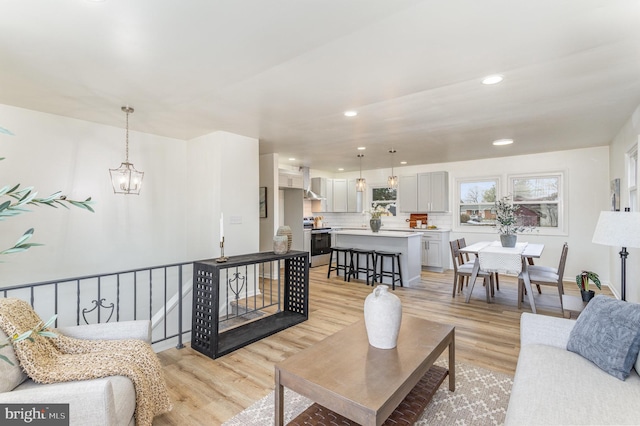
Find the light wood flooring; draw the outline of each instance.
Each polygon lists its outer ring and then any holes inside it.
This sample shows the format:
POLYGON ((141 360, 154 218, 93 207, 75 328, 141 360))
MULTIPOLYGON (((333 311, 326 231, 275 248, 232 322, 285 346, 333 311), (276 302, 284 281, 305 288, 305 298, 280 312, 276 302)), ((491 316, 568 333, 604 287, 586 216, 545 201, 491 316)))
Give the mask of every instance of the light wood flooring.
MULTIPOLYGON (((326 279, 327 266, 310 269, 310 315, 309 320, 215 360, 202 355, 188 347, 181 349, 171 349, 158 354, 163 365, 165 376, 174 407, 170 413, 156 417, 153 425, 218 425, 229 419, 272 391, 274 387, 274 364, 325 338, 346 326, 363 318, 363 305, 365 297, 373 290, 362 281, 345 282, 340 278, 326 279)), ((517 286, 514 277, 500 276, 500 288, 491 304, 486 303, 484 289, 480 281, 476 284, 470 303, 465 303, 463 294, 452 297, 453 272, 442 273, 423 272, 421 282, 413 288, 396 287, 395 293, 402 301, 404 315, 411 315, 456 326, 456 360, 510 374, 514 374, 519 350, 519 320, 521 312, 530 312, 526 298, 521 310, 517 310, 517 286)), ((561 316, 558 293, 555 287, 543 287, 541 296, 534 289, 538 314, 561 316)), ((569 282, 565 284, 565 294, 578 295, 577 287, 569 282)), ((602 293, 611 294, 608 289, 602 293)))

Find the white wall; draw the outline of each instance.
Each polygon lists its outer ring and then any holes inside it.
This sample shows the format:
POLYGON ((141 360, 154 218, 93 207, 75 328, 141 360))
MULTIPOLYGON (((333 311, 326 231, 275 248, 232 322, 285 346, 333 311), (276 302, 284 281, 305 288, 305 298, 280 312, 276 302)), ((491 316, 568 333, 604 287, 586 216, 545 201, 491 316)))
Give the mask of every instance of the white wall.
POLYGON ((260 252, 273 251, 273 237, 276 233, 282 214, 280 210, 278 180, 278 154, 266 154, 259 157, 260 171, 260 187, 266 187, 267 218, 259 218, 260 226, 260 252))
MULTIPOLYGON (((12 246, 26 229, 33 227, 37 230, 32 241, 46 244, 23 253, 0 257, 0 287, 117 271, 219 256, 219 220, 221 210, 225 214, 226 254, 258 252, 258 140, 224 132, 216 132, 188 142, 130 131, 130 160, 138 170, 145 172, 141 195, 114 195, 107 170, 118 167, 124 159, 125 129, 117 128, 8 106, 0 104, 0 125, 11 130, 16 136, 0 135, 0 157, 7 158, 0 162, 0 187, 17 183, 36 187, 42 196, 61 190, 70 198, 81 199, 91 196, 95 203, 95 214, 75 208, 68 210, 33 206, 30 212, 1 222, 0 245, 2 249, 12 246)), ((130 121, 132 128, 136 117, 132 114, 130 121)))
POLYGON ((1 126, 11 130, 16 136, 0 135, 0 156, 7 158, 0 163, 0 186, 20 183, 24 186, 35 186, 42 197, 61 189, 69 198, 82 199, 91 196, 95 203, 95 214, 75 208, 68 210, 32 206, 31 212, 1 222, 0 245, 3 249, 12 245, 27 228, 34 227, 36 231, 32 241, 46 244, 23 253, 2 256, 0 267, 0 286, 4 286, 147 266, 185 260, 184 207, 187 198, 185 176, 185 142, 178 140, 130 131, 130 161, 145 174, 141 195, 115 195, 111 187, 108 169, 118 167, 125 157, 125 133, 123 129, 8 106, 0 105, 1 126))
MULTIPOLYGON (((395 174, 399 176, 425 172, 445 170, 449 172, 449 197, 451 214, 429 214, 430 221, 441 227, 452 228, 451 239, 465 237, 468 244, 482 240, 497 238, 496 230, 454 229, 454 216, 457 179, 496 176, 500 177, 503 195, 507 193, 508 176, 512 174, 540 173, 561 171, 565 172, 566 188, 568 192, 567 221, 568 225, 566 234, 560 235, 524 234, 519 237, 521 241, 543 242, 545 246, 543 257, 536 263, 557 267, 562 245, 566 240, 569 244, 569 251, 565 273, 565 280, 572 280, 583 268, 597 271, 605 284, 610 282, 610 276, 607 247, 590 243, 600 211, 607 208, 609 200, 609 147, 599 147, 586 149, 553 152, 541 154, 423 165, 409 166, 394 168, 395 174)), ((330 226, 347 225, 359 226, 369 220, 364 221, 362 214, 337 214, 323 214, 330 226)), ((365 170, 362 173, 368 184, 385 184, 391 169, 365 170)), ((405 220, 409 214, 400 214, 394 218, 382 218, 386 227, 409 227, 405 220)), ((360 173, 342 173, 340 177, 354 177, 360 173)))
POLYGON ((220 218, 222 212, 224 217, 225 251, 226 256, 255 252, 259 251, 259 201, 258 140, 226 132, 214 132, 188 142, 188 185, 189 199, 185 213, 187 220, 187 252, 189 260, 208 259, 220 256, 220 218))
MULTIPOLYGON (((628 187, 629 183, 626 171, 626 155, 633 145, 638 145, 640 130, 640 107, 638 107, 634 113, 621 129, 618 134, 614 139, 610 147, 610 171, 609 180, 620 178, 621 198, 620 206, 622 211, 625 207, 629 207, 628 187)), ((628 248, 629 253, 626 264, 626 301, 640 303, 640 284, 637 277, 640 275, 640 249, 628 248)), ((621 263, 619 254, 620 248, 611 247, 608 251, 608 261, 611 272, 611 280, 618 295, 620 294, 621 270, 621 263)), ((609 206, 603 206, 602 210, 609 210, 609 206)))

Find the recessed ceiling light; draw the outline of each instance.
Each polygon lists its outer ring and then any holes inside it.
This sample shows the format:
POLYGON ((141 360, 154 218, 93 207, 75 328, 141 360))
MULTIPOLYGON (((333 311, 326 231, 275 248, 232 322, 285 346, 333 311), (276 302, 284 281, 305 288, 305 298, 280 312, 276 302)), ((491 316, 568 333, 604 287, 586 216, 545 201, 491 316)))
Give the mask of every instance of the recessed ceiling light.
POLYGON ((339 168, 338 171, 344 171, 344 168, 339 168))
POLYGON ((405 165, 407 164, 407 161, 401 161, 400 164, 405 165))
POLYGON ((293 158, 289 158, 289 161, 294 161, 297 159, 293 158))
POLYGON ((366 147, 358 147, 357 150, 366 150, 366 147))
POLYGON ((513 139, 498 139, 500 140, 495 140, 493 143, 493 145, 497 146, 506 145, 512 144, 514 142, 513 139))
POLYGON ((352 111, 345 111, 344 114, 347 117, 353 117, 358 115, 357 111, 356 111, 350 110, 352 111))
POLYGON ((495 75, 490 75, 485 77, 482 81, 483 84, 487 85, 491 85, 496 84, 502 82, 504 78, 503 75, 497 74, 493 74, 495 75))

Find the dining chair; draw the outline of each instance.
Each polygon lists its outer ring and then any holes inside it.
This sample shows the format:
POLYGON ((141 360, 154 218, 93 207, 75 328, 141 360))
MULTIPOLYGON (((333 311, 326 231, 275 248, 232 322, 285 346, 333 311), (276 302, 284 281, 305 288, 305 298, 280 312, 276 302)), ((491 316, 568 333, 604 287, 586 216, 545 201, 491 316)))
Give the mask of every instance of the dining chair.
MULTIPOLYGON (((528 266, 529 275, 531 284, 542 285, 555 286, 557 287, 560 300, 560 304, 563 314, 563 306, 562 297, 564 293, 563 282, 563 278, 568 252, 568 243, 565 242, 562 249, 559 265, 557 269, 543 266, 534 265, 528 266)), ((523 290, 524 286, 524 281, 519 278, 518 285, 518 307, 520 309, 524 294, 523 290)))
MULTIPOLYGON (((535 265, 534 264, 534 259, 530 257, 526 257, 528 258, 526 259, 529 266, 529 267, 533 266, 537 266, 535 265)), ((536 285, 537 289, 539 294, 543 294, 542 293, 540 285, 536 285)), ((524 290, 524 293, 526 296, 527 292, 526 287, 524 290)), ((545 268, 549 268, 547 267, 542 267, 545 268)))
MULTIPOLYGON (((470 262, 470 258, 469 253, 464 252, 460 252, 460 260, 461 264, 465 263, 470 262)), ((465 237, 457 239, 459 249, 460 248, 461 249, 467 246, 465 237)))
MULTIPOLYGON (((459 265, 463 265, 463 264, 471 262, 473 265, 473 261, 470 260, 470 254, 466 252, 459 252, 459 265)), ((465 238, 461 238, 456 240, 459 250, 467 246, 465 238)), ((463 285, 465 282, 467 287, 468 287, 469 277, 462 277, 463 285)))
MULTIPOLYGON (((456 292, 461 292, 463 287, 463 281, 464 277, 470 277, 475 263, 471 261, 465 263, 461 263, 463 253, 459 252, 460 248, 458 244, 458 240, 453 240, 449 242, 452 256, 454 273, 453 288, 452 297, 455 297, 456 292)), ((492 274, 480 270, 477 275, 483 278, 483 282, 491 291, 491 295, 493 295, 493 283, 492 274)), ((490 302, 489 292, 487 292, 487 302, 490 302)))
MULTIPOLYGON (((465 263, 470 262, 470 261, 469 253, 461 252, 460 253, 460 257, 462 262, 465 263)), ((464 237, 457 240, 459 248, 461 249, 467 246, 466 241, 464 237)), ((499 290, 499 282, 498 275, 497 271, 494 275, 495 288, 498 292, 499 290)), ((469 277, 467 277, 466 282, 468 287, 468 285, 469 277)), ((474 261, 471 261, 472 265, 474 261)), ((493 288, 492 290, 492 296, 493 294, 493 288)))

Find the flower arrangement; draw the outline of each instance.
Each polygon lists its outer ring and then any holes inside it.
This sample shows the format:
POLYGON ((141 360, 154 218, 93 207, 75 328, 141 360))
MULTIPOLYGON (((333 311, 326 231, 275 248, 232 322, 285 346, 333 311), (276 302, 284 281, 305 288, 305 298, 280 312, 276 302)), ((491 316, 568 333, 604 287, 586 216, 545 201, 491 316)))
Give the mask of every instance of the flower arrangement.
POLYGON ((390 213, 387 208, 381 205, 375 205, 373 209, 369 211, 369 215, 370 214, 372 219, 380 219, 382 215, 386 216, 390 215, 390 213))
POLYGON ((495 202, 496 218, 496 226, 500 235, 510 235, 529 230, 532 228, 517 224, 518 216, 519 206, 514 206, 509 196, 506 196, 495 202))
MULTIPOLYGON (((10 337, 7 337, 4 341, 0 341, 0 349, 17 342, 28 339, 28 340, 33 341, 33 337, 32 339, 31 336, 34 332, 42 336, 51 338, 55 338, 58 336, 54 333, 46 330, 46 329, 53 324, 57 317, 56 314, 45 323, 40 322, 32 329, 25 332, 20 335, 16 334, 10 337)), ((8 363, 13 366, 14 364, 4 355, 0 354, 0 359, 8 363)))

